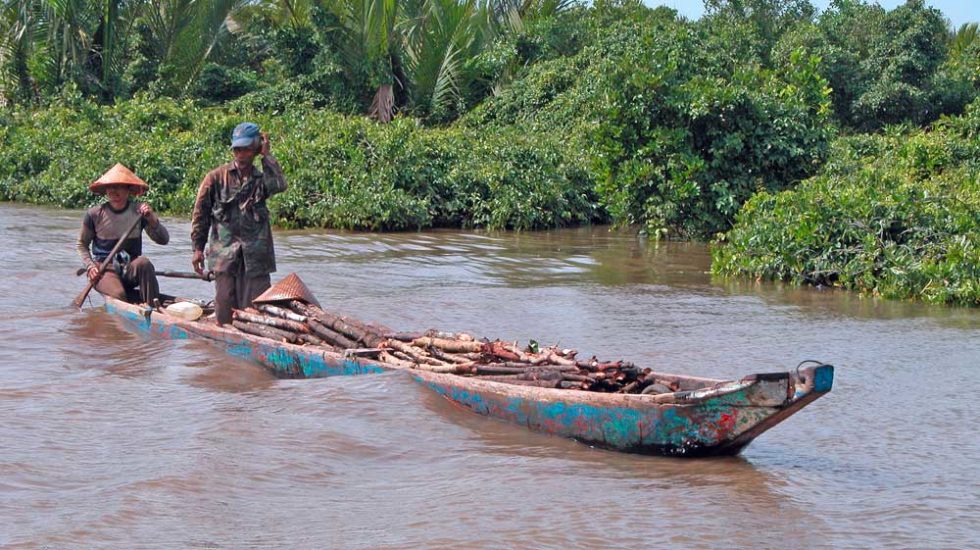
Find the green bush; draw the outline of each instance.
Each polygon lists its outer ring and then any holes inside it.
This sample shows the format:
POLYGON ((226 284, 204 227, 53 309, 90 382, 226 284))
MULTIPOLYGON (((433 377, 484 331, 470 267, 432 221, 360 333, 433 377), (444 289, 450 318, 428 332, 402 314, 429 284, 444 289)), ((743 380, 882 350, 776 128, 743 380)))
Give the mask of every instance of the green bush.
POLYGON ((944 120, 932 131, 897 129, 883 136, 862 136, 838 140, 825 170, 790 192, 758 194, 738 214, 738 223, 713 249, 713 272, 725 275, 742 274, 762 278, 841 287, 890 298, 917 298, 928 302, 980 305, 980 181, 980 102, 974 102, 966 116, 944 120))
POLYGON ((361 117, 349 117, 298 103, 281 114, 238 113, 219 108, 201 108, 188 101, 139 98, 112 106, 52 107, 44 110, 11 112, 0 137, 0 199, 81 208, 102 200, 88 192, 87 185, 117 161, 129 166, 152 186, 147 197, 160 212, 190 213, 199 183, 208 170, 229 161, 228 140, 234 125, 246 118, 258 122, 273 138, 274 150, 285 169, 290 189, 270 201, 276 224, 288 227, 328 227, 381 230, 415 229, 435 226, 534 229, 586 223, 600 219, 592 184, 583 168, 566 162, 563 143, 553 136, 530 135, 510 128, 484 132, 463 128, 427 129, 404 117, 384 126, 361 117))
POLYGON ((787 53, 778 70, 767 70, 751 58, 736 60, 717 52, 737 50, 742 34, 716 36, 712 26, 699 27, 680 20, 670 10, 607 6, 596 8, 588 19, 586 45, 570 56, 549 59, 533 64, 516 84, 471 114, 463 123, 471 127, 518 125, 533 133, 563 135, 572 150, 584 155, 601 204, 619 225, 639 224, 652 234, 701 238, 729 228, 740 205, 759 189, 784 189, 815 172, 825 157, 831 132, 829 89, 817 70, 819 59, 804 55, 800 49, 787 53))
POLYGON ((231 100, 239 97, 256 89, 258 78, 254 72, 246 69, 225 66, 213 63, 207 63, 202 69, 200 74, 191 89, 191 96, 202 99, 211 103, 218 103, 231 100))

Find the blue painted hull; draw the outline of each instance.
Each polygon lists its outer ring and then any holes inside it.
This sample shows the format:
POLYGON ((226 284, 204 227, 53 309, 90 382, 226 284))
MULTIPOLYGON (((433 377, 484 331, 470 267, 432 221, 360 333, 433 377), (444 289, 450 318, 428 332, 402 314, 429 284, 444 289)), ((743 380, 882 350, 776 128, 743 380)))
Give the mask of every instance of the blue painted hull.
POLYGON ((327 351, 289 344, 246 334, 236 330, 222 328, 215 325, 188 321, 152 311, 107 297, 106 311, 122 318, 127 325, 141 332, 157 337, 175 340, 193 338, 209 340, 223 347, 228 354, 262 364, 280 378, 314 378, 374 374, 392 370, 387 365, 362 358, 348 357, 327 351))
POLYGON ((447 374, 412 371, 413 377, 424 386, 477 413, 525 426, 534 430, 571 438, 595 446, 625 452, 671 456, 699 457, 736 454, 756 437, 831 389, 833 378, 833 366, 823 365, 802 372, 811 380, 804 392, 792 392, 798 380, 791 374, 757 375, 700 390, 655 396, 599 393, 518 386, 447 374))
POLYGON ((660 455, 693 457, 736 454, 756 437, 831 390, 835 368, 829 365, 812 366, 790 373, 752 375, 737 381, 714 381, 678 376, 695 389, 660 395, 615 394, 521 386, 482 380, 478 378, 393 367, 376 361, 274 341, 207 323, 191 322, 108 298, 105 310, 120 317, 136 330, 158 337, 176 340, 198 338, 218 343, 231 355, 260 363, 282 378, 310 378, 372 374, 393 370, 408 370, 422 385, 475 412, 525 426, 531 429, 574 439, 591 445, 626 452, 660 455))

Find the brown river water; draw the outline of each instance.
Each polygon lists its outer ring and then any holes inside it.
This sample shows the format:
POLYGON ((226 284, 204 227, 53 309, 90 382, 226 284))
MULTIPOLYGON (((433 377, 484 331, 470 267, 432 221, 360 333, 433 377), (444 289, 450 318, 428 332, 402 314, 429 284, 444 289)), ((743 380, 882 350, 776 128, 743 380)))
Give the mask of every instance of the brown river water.
MULTIPOLYGON (((131 331, 103 311, 97 294, 81 313, 67 306, 83 287, 73 246, 82 213, 0 204, 0 484, 0 548, 852 548, 960 548, 980 546, 980 437, 976 434, 980 379, 980 311, 876 300, 842 292, 711 279, 705 245, 649 242, 602 227, 534 233, 427 232, 394 234, 277 232, 278 277, 296 271, 327 308, 402 330, 437 328, 513 340, 556 343, 610 360, 622 358, 663 371, 724 378, 791 369, 802 359, 820 359, 838 367, 833 391, 756 440, 737 458, 686 460, 624 454, 602 450, 472 414, 421 388, 402 373, 310 380, 277 380, 258 367, 202 342, 153 340, 131 331)), ((188 220, 166 219, 173 241, 164 248, 145 240, 146 252, 159 269, 190 269, 188 220)), ((164 292, 209 298, 208 282, 164 279, 164 292)))

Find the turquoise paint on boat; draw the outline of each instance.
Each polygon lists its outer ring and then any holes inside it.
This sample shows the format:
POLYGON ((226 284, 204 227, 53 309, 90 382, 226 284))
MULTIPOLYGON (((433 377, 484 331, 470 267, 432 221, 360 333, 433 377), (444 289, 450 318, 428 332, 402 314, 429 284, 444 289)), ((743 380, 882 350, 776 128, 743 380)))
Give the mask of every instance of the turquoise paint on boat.
POLYGON ((792 378, 789 373, 779 373, 752 375, 739 381, 718 381, 695 390, 655 396, 595 393, 513 385, 448 374, 412 371, 414 379, 433 391, 478 413, 521 425, 531 429, 574 439, 595 446, 636 453, 692 457, 736 454, 757 436, 778 423, 827 391, 832 383, 832 368, 827 365, 803 369, 811 380, 823 372, 824 382, 814 382, 814 388, 827 390, 809 390, 800 398, 789 398, 792 378))
POLYGON ((249 360, 253 359, 253 350, 251 346, 242 344, 244 345, 234 345, 226 347, 226 352, 234 356, 249 360))
POLYGON ((829 365, 824 365, 817 368, 814 377, 814 391, 819 392, 829 392, 832 388, 834 376, 834 367, 829 365))
POLYGON ((123 319, 127 325, 149 335, 175 340, 198 338, 209 340, 222 346, 228 354, 245 360, 258 362, 271 370, 276 376, 284 378, 315 378, 335 376, 346 376, 383 373, 391 369, 367 360, 346 357, 319 350, 284 344, 278 344, 268 339, 244 337, 239 332, 220 328, 213 325, 199 324, 171 317, 133 305, 107 299, 106 311, 123 319))
MULTIPOLYGON (((593 445, 629 452, 675 456, 735 455, 756 437, 830 390, 834 375, 834 367, 817 363, 794 373, 754 374, 737 381, 696 379, 689 390, 649 397, 632 394, 609 394, 540 388, 523 389, 519 386, 484 381, 476 378, 411 370, 413 377, 435 392, 480 414, 500 418, 536 430, 572 438, 593 445)), ((172 339, 203 338, 221 344, 230 355, 262 363, 280 377, 309 378, 382 373, 392 369, 372 361, 242 335, 236 331, 205 324, 194 324, 124 304, 120 306, 107 302, 106 310, 120 316, 141 331, 172 339)))

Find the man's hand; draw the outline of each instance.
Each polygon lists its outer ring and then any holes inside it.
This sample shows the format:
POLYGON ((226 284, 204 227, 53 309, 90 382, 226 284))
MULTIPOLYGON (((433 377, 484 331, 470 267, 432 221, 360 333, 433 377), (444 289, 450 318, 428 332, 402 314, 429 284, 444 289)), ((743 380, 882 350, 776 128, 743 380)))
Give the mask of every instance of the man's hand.
POLYGON ((151 226, 156 226, 159 220, 152 208, 149 204, 144 202, 137 207, 137 211, 144 217, 151 226))
POLYGON ((98 272, 101 265, 97 263, 93 263, 93 265, 88 268, 87 272, 87 276, 90 281, 95 281, 98 276, 98 272))
POLYGON ((203 250, 195 250, 193 254, 192 261, 192 266, 195 271, 200 275, 204 275, 204 264, 205 260, 203 250))
POLYGON ((271 147, 269 138, 267 132, 261 132, 260 136, 261 142, 259 154, 263 156, 269 155, 271 147))

